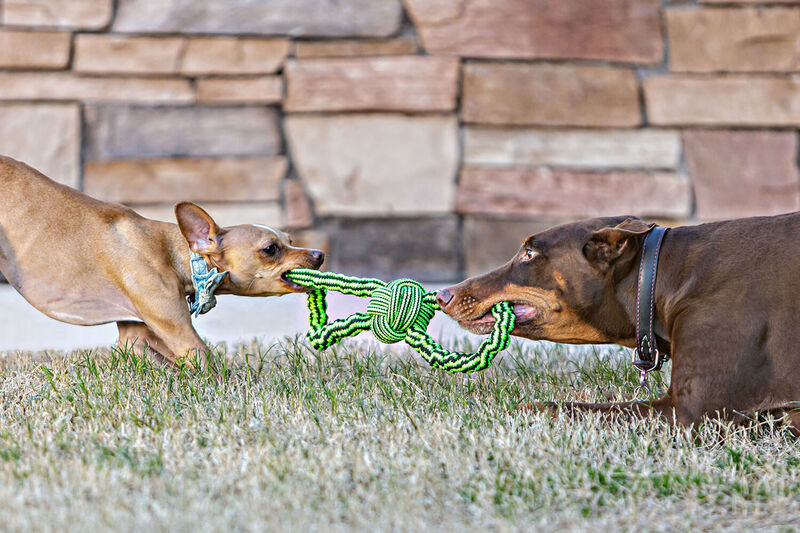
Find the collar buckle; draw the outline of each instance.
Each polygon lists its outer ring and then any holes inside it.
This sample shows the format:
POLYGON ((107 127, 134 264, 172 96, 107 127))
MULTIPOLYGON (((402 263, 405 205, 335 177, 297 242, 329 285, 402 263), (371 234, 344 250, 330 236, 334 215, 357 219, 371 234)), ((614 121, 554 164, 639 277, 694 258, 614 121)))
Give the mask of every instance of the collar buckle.
POLYGON ((655 370, 659 370, 663 364, 669 358, 656 349, 651 352, 652 358, 644 358, 640 356, 638 348, 635 348, 632 353, 631 364, 643 372, 648 373, 655 370))

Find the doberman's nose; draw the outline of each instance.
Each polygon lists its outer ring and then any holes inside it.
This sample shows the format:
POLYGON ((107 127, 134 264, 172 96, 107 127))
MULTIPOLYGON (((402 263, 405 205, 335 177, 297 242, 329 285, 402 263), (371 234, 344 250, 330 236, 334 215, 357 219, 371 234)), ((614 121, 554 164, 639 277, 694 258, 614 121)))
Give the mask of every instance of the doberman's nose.
POLYGON ((436 297, 437 302, 440 308, 444 309, 453 299, 454 295, 449 289, 445 288, 437 292, 436 297))
POLYGON ((314 267, 318 268, 322 265, 325 259, 325 253, 320 250, 313 250, 310 254, 311 258, 314 263, 314 267))

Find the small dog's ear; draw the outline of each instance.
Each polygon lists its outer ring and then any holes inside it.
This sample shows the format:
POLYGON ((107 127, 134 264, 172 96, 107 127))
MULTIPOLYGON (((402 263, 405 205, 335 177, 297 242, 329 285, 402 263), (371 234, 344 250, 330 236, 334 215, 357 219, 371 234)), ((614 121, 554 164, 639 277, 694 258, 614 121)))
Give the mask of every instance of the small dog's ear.
POLYGON ((629 217, 620 224, 603 228, 594 232, 583 248, 583 253, 587 260, 602 271, 606 271, 621 257, 632 249, 629 243, 633 237, 648 233, 656 225, 634 217, 629 217))
POLYGON ((175 214, 177 222, 181 232, 188 243, 191 250, 197 253, 205 255, 219 251, 219 235, 221 231, 219 227, 207 212, 195 204, 188 202, 180 202, 175 207, 175 214))

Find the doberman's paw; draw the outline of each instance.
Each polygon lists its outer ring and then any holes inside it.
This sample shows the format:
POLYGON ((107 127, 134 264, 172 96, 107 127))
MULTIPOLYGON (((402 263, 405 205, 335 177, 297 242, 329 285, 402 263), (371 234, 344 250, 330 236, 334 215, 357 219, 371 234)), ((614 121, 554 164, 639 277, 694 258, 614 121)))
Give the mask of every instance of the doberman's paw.
POLYGON ((543 411, 550 412, 551 416, 555 417, 560 405, 555 402, 543 402, 535 401, 533 402, 520 403, 516 408, 517 411, 528 413, 533 413, 543 411))

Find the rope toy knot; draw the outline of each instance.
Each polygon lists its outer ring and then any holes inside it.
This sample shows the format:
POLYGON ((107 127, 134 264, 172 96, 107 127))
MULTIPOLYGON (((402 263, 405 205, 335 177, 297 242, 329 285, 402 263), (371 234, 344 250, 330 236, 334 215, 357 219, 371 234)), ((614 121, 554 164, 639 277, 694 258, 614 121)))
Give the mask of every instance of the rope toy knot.
POLYGON ((422 285, 417 281, 409 279, 398 279, 390 282, 374 291, 367 307, 367 312, 371 317, 371 328, 376 338, 382 342, 389 344, 395 343, 405 339, 408 331, 411 327, 419 327, 424 330, 433 317, 435 311, 424 300, 426 292, 422 285))

